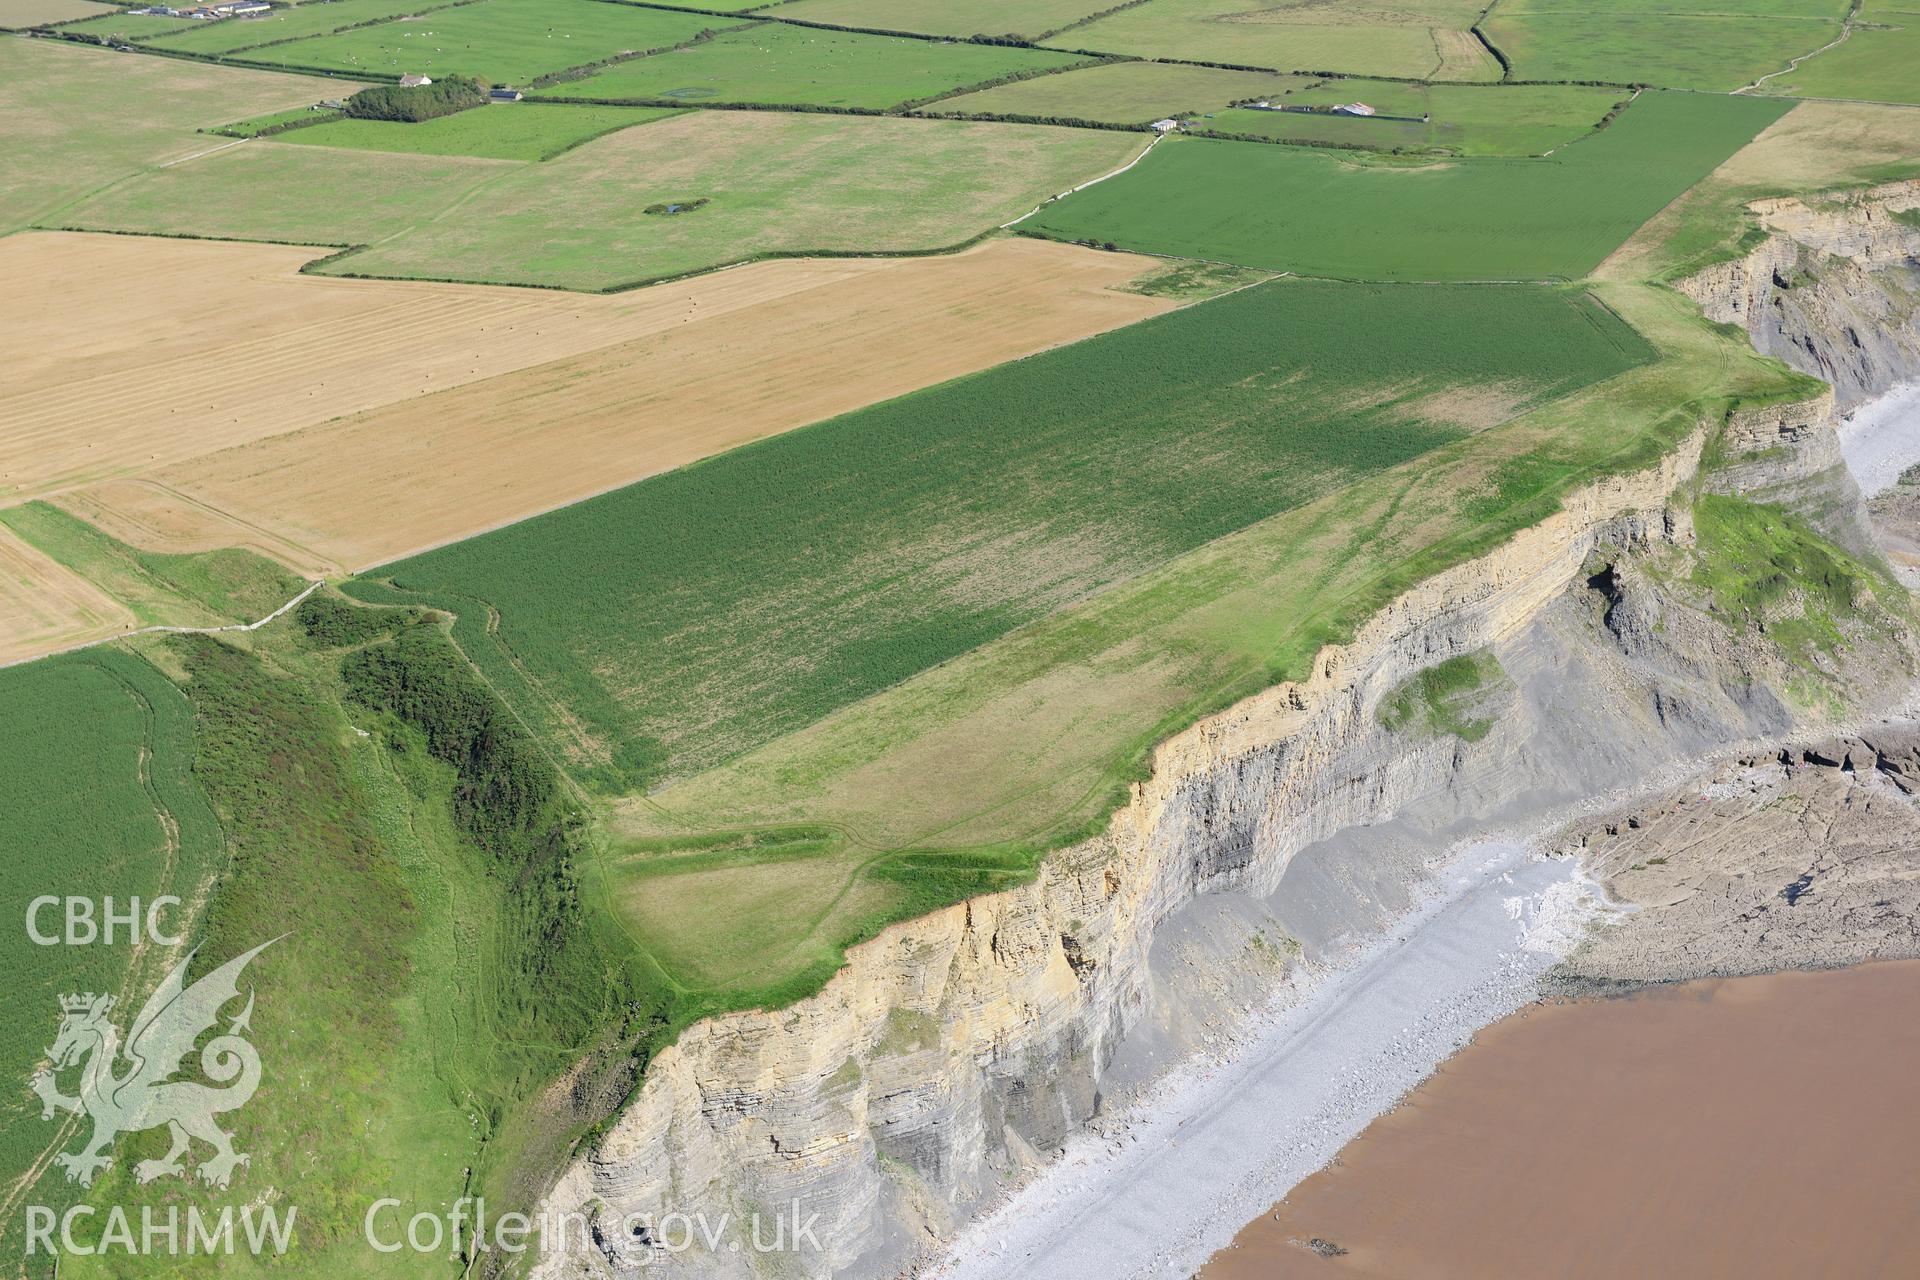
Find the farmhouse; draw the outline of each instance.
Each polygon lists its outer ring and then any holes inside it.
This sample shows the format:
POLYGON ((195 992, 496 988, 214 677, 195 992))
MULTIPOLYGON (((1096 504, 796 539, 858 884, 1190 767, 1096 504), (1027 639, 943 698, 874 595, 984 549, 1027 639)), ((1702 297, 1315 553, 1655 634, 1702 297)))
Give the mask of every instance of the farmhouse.
POLYGON ((1334 114, 1363 117, 1369 117, 1376 114, 1376 109, 1362 102, 1336 105, 1333 109, 1334 114))
POLYGON ((504 86, 497 86, 489 91, 489 100, 493 102, 511 102, 520 101, 523 96, 521 92, 504 86))
POLYGON ((398 84, 402 87, 422 87, 434 83, 430 77, 418 74, 403 74, 398 84))

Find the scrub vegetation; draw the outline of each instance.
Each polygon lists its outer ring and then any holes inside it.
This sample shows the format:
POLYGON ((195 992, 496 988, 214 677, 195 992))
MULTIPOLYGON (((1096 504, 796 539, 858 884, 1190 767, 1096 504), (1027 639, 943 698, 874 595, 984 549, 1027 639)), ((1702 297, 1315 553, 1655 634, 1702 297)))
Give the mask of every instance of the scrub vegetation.
POLYGON ((1491 730, 1495 721, 1489 711, 1490 695, 1510 683, 1505 672, 1490 650, 1455 656, 1424 669, 1395 688, 1379 707, 1379 722, 1390 731, 1450 735, 1467 742, 1480 742, 1491 730))

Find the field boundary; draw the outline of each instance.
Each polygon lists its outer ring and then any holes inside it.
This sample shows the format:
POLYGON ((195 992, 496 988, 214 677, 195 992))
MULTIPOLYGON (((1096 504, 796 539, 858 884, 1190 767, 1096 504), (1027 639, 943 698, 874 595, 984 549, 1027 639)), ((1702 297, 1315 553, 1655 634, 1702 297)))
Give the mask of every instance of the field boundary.
POLYGON ((264 617, 252 622, 199 627, 171 625, 153 625, 137 628, 28 657, 0 663, 1 670, 64 655, 76 653, 143 635, 158 634, 181 634, 204 635, 255 631, 273 622, 297 606, 323 585, 325 580, 312 580, 295 596, 264 617))

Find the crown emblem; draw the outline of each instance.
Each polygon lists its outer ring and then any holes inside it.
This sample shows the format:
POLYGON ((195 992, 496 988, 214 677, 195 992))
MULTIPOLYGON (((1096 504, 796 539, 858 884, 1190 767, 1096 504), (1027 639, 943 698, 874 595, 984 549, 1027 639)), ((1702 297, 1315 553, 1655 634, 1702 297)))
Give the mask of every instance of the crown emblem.
POLYGON ((63 1011, 69 1013, 82 1013, 92 1011, 97 1001, 104 1002, 111 1000, 106 996, 98 996, 94 993, 88 992, 83 994, 71 994, 60 996, 60 1004, 63 1011))

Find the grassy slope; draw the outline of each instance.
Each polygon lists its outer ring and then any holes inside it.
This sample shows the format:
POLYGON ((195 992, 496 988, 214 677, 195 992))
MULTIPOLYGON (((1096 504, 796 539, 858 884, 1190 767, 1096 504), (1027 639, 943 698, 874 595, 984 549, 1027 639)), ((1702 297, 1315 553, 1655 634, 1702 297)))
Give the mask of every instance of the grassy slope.
MULTIPOLYGON (((76 1195, 57 1169, 37 1187, 22 1187, 14 1180, 52 1151, 76 1148, 84 1127, 41 1120, 39 1101, 24 1088, 61 1020, 57 997, 68 992, 111 991, 135 1010, 175 954, 148 947, 137 967, 123 938, 114 947, 40 947, 28 940, 24 927, 28 902, 43 894, 115 898, 122 910, 132 896, 148 902, 165 893, 193 903, 220 863, 220 830, 205 797, 188 772, 193 756, 193 721, 188 701, 153 666, 119 649, 98 649, 0 671, 0 706, 6 707, 11 747, 0 759, 0 879, 9 926, 0 941, 8 983, 0 1004, 0 1038, 7 1076, 17 1083, 0 1101, 0 1201, 6 1211, 0 1227, 9 1243, 20 1240, 18 1213, 23 1202, 62 1207, 76 1195)), ((162 915, 161 924, 172 932, 188 917, 185 908, 162 915)), ((41 916, 42 930, 61 930, 56 909, 41 916)))
POLYGON ((726 33, 691 47, 620 62, 586 79, 559 84, 535 96, 795 104, 886 109, 1010 75, 1060 69, 1084 60, 1076 56, 1017 48, 952 43, 821 30, 782 24, 764 24, 726 33))
POLYGON ((1653 93, 1644 95, 1608 129, 1543 159, 1470 159, 1412 167, 1357 163, 1326 152, 1199 139, 1172 139, 1127 173, 1053 203, 1020 226, 1058 239, 1110 241, 1128 249, 1219 259, 1331 277, 1371 279, 1479 279, 1577 277, 1589 271, 1628 235, 1783 113, 1785 104, 1745 98, 1653 93))
POLYGON ((275 136, 277 143, 427 155, 451 155, 534 162, 549 159, 593 139, 618 130, 668 117, 673 110, 658 108, 536 106, 525 102, 465 111, 419 123, 344 118, 275 136))
POLYGON ((281 566, 252 551, 236 548, 189 554, 150 553, 124 544, 49 503, 35 502, 0 510, 0 522, 61 564, 94 583, 132 611, 140 625, 205 626, 254 621, 267 615, 298 593, 304 583, 281 566))
MULTIPOLYGON (((248 971, 258 994, 250 1033, 266 1068, 258 1095, 225 1120, 252 1161, 225 1193, 174 1179, 138 1187, 129 1175, 135 1161, 160 1154, 165 1132, 123 1138, 91 1199, 95 1205, 204 1207, 271 1201, 299 1210, 294 1251, 269 1266, 244 1256, 141 1263, 140 1276, 408 1277, 461 1274, 460 1262, 375 1254, 361 1244, 361 1215, 382 1194, 442 1212, 464 1191, 485 1194, 498 1212, 525 1202, 581 1129, 618 1100, 628 1075, 575 1074, 575 1094, 547 1088, 611 1036, 630 1043, 666 1028, 668 989, 646 981, 616 933, 554 901, 547 871, 566 868, 558 827, 539 827, 533 862, 509 864, 504 848, 482 844, 460 818, 462 775, 429 754, 419 729, 343 698, 339 649, 313 647, 288 620, 255 635, 244 649, 202 636, 140 642, 151 663, 115 646, 0 673, 0 694, 38 748, 0 761, 0 796, 16 819, 0 837, 16 916, 35 892, 180 894, 199 909, 189 942, 201 949, 196 970, 285 933, 248 971), (178 823, 181 845, 167 868, 158 805, 178 823), (135 764, 151 751, 144 787, 135 764)), ((126 951, 14 951, 15 992, 0 1007, 20 1079, 57 1021, 53 992, 120 987, 126 951)), ((55 1136, 18 1100, 0 1109, 0 1137, 16 1170, 55 1136)), ((61 1277, 125 1275, 123 1261, 65 1257, 61 1277)), ((59 1205, 73 1194, 56 1170, 30 1192, 33 1202, 59 1205)), ((148 955, 143 980, 149 987, 180 953, 148 955)), ((453 653, 430 625, 419 638, 453 653)))

